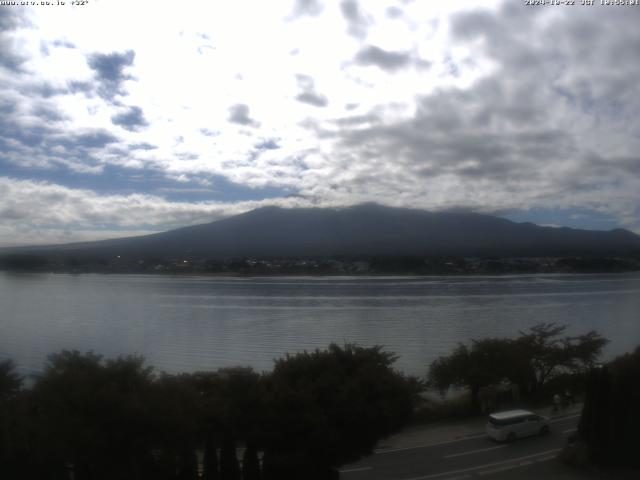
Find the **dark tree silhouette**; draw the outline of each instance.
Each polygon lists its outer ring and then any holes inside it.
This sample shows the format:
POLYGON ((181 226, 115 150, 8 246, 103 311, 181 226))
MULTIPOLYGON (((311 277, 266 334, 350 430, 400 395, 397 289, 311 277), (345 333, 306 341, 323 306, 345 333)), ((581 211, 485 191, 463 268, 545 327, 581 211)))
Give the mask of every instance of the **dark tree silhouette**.
POLYGON ((381 347, 365 348, 349 344, 342 347, 332 343, 326 351, 304 352, 278 360, 272 373, 267 379, 268 420, 265 429, 268 433, 265 440, 264 479, 274 478, 331 478, 335 473, 335 467, 370 453, 378 440, 401 428, 411 414, 422 385, 415 379, 405 377, 391 368, 397 357, 391 353, 383 352, 381 347))
POLYGON ((526 373, 527 385, 520 385, 524 393, 535 394, 542 388, 549 379, 560 373, 573 372, 585 372, 596 362, 608 340, 592 330, 583 335, 573 337, 569 336, 558 337, 566 331, 567 325, 557 325, 553 323, 541 323, 532 327, 526 332, 520 332, 520 336, 515 343, 515 351, 516 355, 513 361, 520 365, 526 364, 526 373))
POLYGON ((21 409, 22 405, 16 400, 20 394, 24 378, 18 374, 14 363, 10 360, 0 361, 0 476, 12 474, 17 475, 21 466, 21 459, 26 453, 24 447, 26 443, 25 426, 22 422, 24 417, 21 409))
POLYGON ((187 444, 180 453, 178 459, 178 467, 177 480, 197 480, 198 476, 197 471, 197 459, 195 449, 187 444))
POLYGON ((199 422, 200 394, 193 379, 192 375, 186 374, 169 375, 165 373, 158 377, 152 384, 150 401, 147 407, 151 417, 154 421, 151 426, 152 437, 150 443, 154 451, 161 453, 163 460, 163 469, 169 469, 182 475, 189 475, 192 469, 193 455, 198 446, 200 429, 199 422))
POLYGON ((258 457, 258 453, 256 447, 251 443, 246 446, 243 457, 242 471, 243 473, 243 480, 261 480, 261 476, 260 463, 258 457))
POLYGON ((558 337, 566 330, 566 326, 559 326, 552 323, 543 323, 534 326, 515 339, 503 338, 490 338, 472 341, 470 346, 461 344, 449 355, 440 357, 431 364, 429 374, 429 384, 444 393, 452 386, 467 387, 471 394, 471 411, 479 411, 478 394, 481 388, 497 384, 506 380, 518 385, 521 394, 532 396, 537 395, 549 380, 563 374, 584 373, 594 364, 608 341, 593 330, 583 335, 558 337))
POLYGON ((220 480, 241 480, 241 474, 239 462, 236 453, 236 445, 232 435, 228 432, 223 438, 222 446, 220 456, 220 480))
POLYGON ((203 480, 219 480, 219 466, 217 450, 217 444, 215 435, 211 432, 207 432, 205 435, 205 439, 203 457, 203 480))
POLYGON ((640 346, 633 353, 620 356, 608 364, 599 368, 593 368, 589 374, 584 406, 578 429, 579 438, 586 443, 589 461, 597 465, 640 467, 640 460, 637 437, 640 426, 640 413, 637 408, 640 403, 640 346))
POLYGON ((439 358, 432 363, 429 374, 429 384, 435 387, 443 394, 453 385, 468 388, 471 394, 470 398, 472 411, 479 411, 479 393, 481 388, 493 384, 497 384, 506 379, 512 374, 512 366, 511 359, 513 355, 511 342, 509 340, 493 338, 472 341, 470 348, 460 343, 451 355, 439 358))
POLYGON ((153 379, 151 367, 144 367, 142 358, 136 356, 120 358, 105 363, 100 356, 91 353, 83 354, 76 351, 64 351, 50 356, 43 373, 37 380, 33 391, 37 413, 34 419, 37 425, 38 441, 36 449, 44 453, 53 468, 72 468, 76 479, 98 479, 119 478, 123 472, 138 472, 142 475, 151 459, 149 448, 152 420, 148 414, 149 388, 153 379))
POLYGON ((0 257, 0 268, 6 268, 7 270, 22 271, 35 271, 42 270, 47 265, 48 261, 45 257, 31 254, 11 254, 0 257))
POLYGON ((24 378, 16 372, 16 367, 13 361, 9 359, 0 361, 0 410, 8 402, 16 396, 22 387, 24 378))
POLYGON ((64 351, 51 355, 31 389, 21 390, 21 380, 11 362, 0 363, 0 475, 4 478, 67 480, 193 480, 198 478, 196 453, 203 452, 203 479, 210 480, 243 480, 302 478, 313 480, 337 478, 336 467, 370 452, 379 439, 402 427, 413 410, 421 385, 416 379, 405 377, 391 368, 396 357, 377 348, 331 345, 328 350, 297 354, 277 361, 273 373, 260 375, 247 368, 235 368, 192 374, 157 374, 138 356, 120 357, 109 361, 91 352, 64 351), (236 445, 244 448, 242 474, 236 454, 236 445), (263 473, 260 472, 259 451, 263 456, 263 473))
MULTIPOLYGON (((261 389, 261 377, 250 368, 243 367, 222 368, 214 372, 196 372, 192 377, 199 394, 198 412, 201 435, 205 440, 205 452, 207 456, 207 462, 218 462, 212 453, 218 444, 222 445, 219 464, 219 477, 212 476, 211 478, 236 478, 236 469, 239 473, 239 464, 235 456, 235 438, 246 443, 255 443, 255 439, 261 435, 264 401, 261 389), (230 452, 230 448, 234 449, 233 459, 230 452), (234 443, 233 448, 230 443, 234 443)), ((205 468, 206 475, 217 475, 216 464, 205 468)))

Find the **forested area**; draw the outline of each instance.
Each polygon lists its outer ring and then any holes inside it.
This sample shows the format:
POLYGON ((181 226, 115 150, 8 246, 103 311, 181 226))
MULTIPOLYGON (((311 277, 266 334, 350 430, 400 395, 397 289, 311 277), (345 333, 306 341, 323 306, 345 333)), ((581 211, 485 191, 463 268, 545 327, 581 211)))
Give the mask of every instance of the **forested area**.
POLYGON ((469 411, 477 413, 483 409, 483 394, 492 389, 509 387, 509 391, 513 393, 511 401, 537 402, 550 400, 553 395, 571 389, 583 390, 587 373, 597 362, 608 340, 593 330, 581 335, 565 335, 566 326, 549 323, 540 323, 521 333, 515 338, 500 338, 490 337, 471 341, 470 344, 460 344, 448 355, 440 357, 431 364, 427 384, 444 394, 451 386, 468 390, 470 400, 469 411))
POLYGON ((49 356, 42 372, 27 383, 11 360, 0 361, 0 477, 4 479, 75 480, 197 480, 237 480, 338 479, 337 468, 371 453, 379 440, 399 430, 410 421, 422 402, 426 387, 444 392, 454 385, 469 392, 469 414, 486 409, 486 392, 509 385, 516 394, 509 399, 520 404, 547 398, 562 385, 585 390, 585 403, 578 439, 591 462, 606 465, 637 465, 637 447, 633 440, 640 427, 637 406, 640 402, 640 348, 603 366, 596 363, 607 340, 594 331, 579 336, 565 336, 565 326, 538 324, 514 338, 486 338, 459 345, 453 352, 432 362, 426 381, 399 373, 393 366, 398 357, 382 348, 332 344, 325 350, 296 353, 276 360, 272 371, 259 373, 246 366, 191 373, 171 374, 157 371, 137 355, 106 359, 92 352, 64 351, 49 356))
POLYGON ((326 350, 300 353, 279 359, 271 372, 260 374, 249 368, 230 368, 190 374, 159 374, 136 355, 107 360, 96 354, 64 351, 50 356, 43 371, 27 389, 11 361, 0 363, 0 477, 4 479, 73 480, 163 479, 252 480, 320 479, 337 478, 337 466, 370 453, 377 441, 402 427, 411 415, 422 385, 417 379, 404 376, 392 368, 396 357, 378 347, 366 348, 348 344, 343 346, 332 345, 326 350))
POLYGON ((586 460, 592 464, 606 467, 611 466, 640 467, 640 445, 638 438, 640 427, 640 346, 635 351, 618 357, 609 363, 591 371, 588 377, 584 408, 575 440, 577 444, 574 452, 577 456, 584 455, 582 462, 586 460))

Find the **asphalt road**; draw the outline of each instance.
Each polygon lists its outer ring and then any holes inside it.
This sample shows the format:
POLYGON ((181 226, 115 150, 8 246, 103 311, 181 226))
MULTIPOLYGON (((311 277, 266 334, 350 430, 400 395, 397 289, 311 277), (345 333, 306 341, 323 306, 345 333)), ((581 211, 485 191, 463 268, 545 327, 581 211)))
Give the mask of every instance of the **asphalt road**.
MULTIPOLYGON (((559 451, 566 443, 568 437, 576 428, 579 415, 572 415, 562 418, 552 419, 550 423, 550 433, 546 435, 519 439, 511 443, 502 444, 493 442, 482 433, 464 438, 446 442, 400 449, 380 451, 361 461, 341 468, 340 479, 347 480, 447 480, 496 476, 502 478, 510 470, 547 462, 555 458, 559 451)), ((514 470, 514 478, 518 478, 514 470)))

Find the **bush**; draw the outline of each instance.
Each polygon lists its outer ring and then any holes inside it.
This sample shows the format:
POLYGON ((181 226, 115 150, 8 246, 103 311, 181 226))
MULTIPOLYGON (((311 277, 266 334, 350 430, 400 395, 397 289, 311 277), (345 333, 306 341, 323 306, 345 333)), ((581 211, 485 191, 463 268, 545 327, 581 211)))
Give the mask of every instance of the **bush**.
POLYGON ((605 366, 591 370, 588 379, 584 406, 578 429, 579 437, 587 446, 588 458, 593 464, 607 466, 621 466, 640 467, 640 452, 637 439, 640 428, 640 370, 640 346, 633 353, 620 356, 605 366))

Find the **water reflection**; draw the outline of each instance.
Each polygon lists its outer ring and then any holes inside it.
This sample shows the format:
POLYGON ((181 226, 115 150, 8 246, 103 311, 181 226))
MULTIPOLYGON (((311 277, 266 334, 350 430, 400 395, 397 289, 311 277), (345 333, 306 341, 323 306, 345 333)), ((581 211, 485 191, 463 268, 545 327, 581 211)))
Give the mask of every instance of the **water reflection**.
POLYGON ((0 358, 13 357, 24 374, 39 370, 47 354, 65 348, 91 350, 110 356, 133 352, 145 355, 150 363, 168 371, 189 371, 241 364, 270 370, 273 359, 289 352, 326 346, 330 342, 355 342, 365 345, 381 344, 401 355, 397 366, 409 373, 422 374, 434 357, 448 352, 457 342, 484 336, 512 336, 540 321, 570 324, 569 333, 581 333, 593 327, 612 340, 605 353, 609 356, 632 349, 640 338, 640 275, 550 275, 427 277, 220 278, 137 275, 56 275, 0 273, 0 358))

